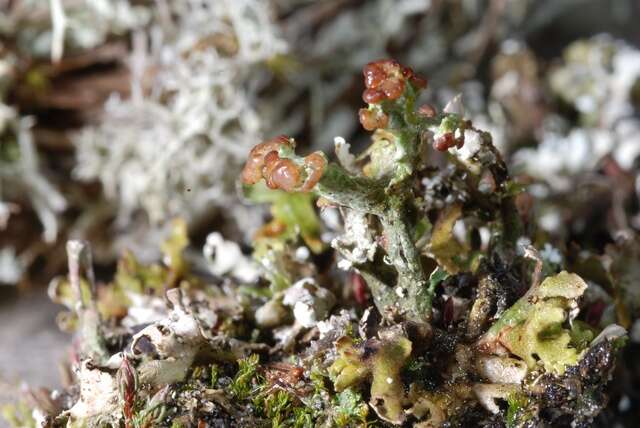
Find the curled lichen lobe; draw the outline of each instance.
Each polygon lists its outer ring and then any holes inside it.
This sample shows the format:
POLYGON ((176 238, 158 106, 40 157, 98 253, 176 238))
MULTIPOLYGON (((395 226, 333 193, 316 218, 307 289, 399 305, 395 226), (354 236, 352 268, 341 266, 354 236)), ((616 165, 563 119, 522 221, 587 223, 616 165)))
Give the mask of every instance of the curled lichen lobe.
POLYGON ((368 131, 373 131, 379 128, 386 128, 389 119, 387 115, 383 112, 379 110, 372 110, 364 108, 359 110, 359 120, 364 129, 368 131))
POLYGON ((429 104, 425 104, 421 106, 420 106, 417 113, 422 117, 431 118, 435 117, 437 113, 435 107, 429 104))
POLYGON ((373 104, 379 103, 386 100, 397 100, 404 92, 407 81, 417 88, 424 88, 427 84, 426 80, 414 74, 411 68, 403 66, 396 61, 391 59, 386 59, 369 63, 363 68, 364 82, 366 88, 363 94, 363 99, 366 103, 373 104))
POLYGON ((314 152, 304 158, 303 163, 307 173, 307 177, 301 189, 303 191, 310 191, 320 180, 325 170, 327 162, 324 155, 318 152, 314 152))
POLYGON ((281 150, 287 150, 292 152, 295 147, 295 140, 283 135, 266 141, 255 146, 251 151, 241 175, 243 184, 252 185, 264 179, 267 186, 271 189, 279 189, 289 192, 298 191, 307 192, 313 189, 323 175, 327 162, 325 157, 321 153, 315 152, 299 160, 281 156, 281 150))
POLYGON ((281 146, 291 146, 292 142, 287 136, 281 135, 254 146, 250 153, 247 161, 242 172, 242 181, 246 184, 255 184, 263 178, 263 172, 266 166, 267 156, 274 152, 276 157, 281 146))
POLYGON ((270 152, 265 159, 264 177, 269 188, 274 189, 281 189, 287 191, 294 191, 300 182, 300 172, 298 167, 292 160, 279 158, 276 152, 270 152))

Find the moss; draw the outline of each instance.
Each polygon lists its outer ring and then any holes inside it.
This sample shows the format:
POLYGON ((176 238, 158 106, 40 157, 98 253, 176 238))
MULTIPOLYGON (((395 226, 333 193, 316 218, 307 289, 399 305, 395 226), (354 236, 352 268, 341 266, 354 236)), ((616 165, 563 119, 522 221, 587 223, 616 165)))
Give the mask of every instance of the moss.
POLYGON ((263 407, 265 415, 272 423, 272 428, 281 428, 285 426, 292 403, 292 398, 288 392, 282 390, 278 390, 274 393, 268 394, 264 401, 263 407))
POLYGON ((219 376, 219 366, 215 364, 212 364, 210 368, 210 384, 212 388, 216 388, 219 376))
POLYGON ((571 341, 571 346, 577 349, 583 349, 587 348, 596 335, 595 329, 590 326, 586 323, 579 320, 573 320, 570 331, 571 341))
POLYGON ((312 409, 307 406, 291 393, 282 389, 274 388, 266 383, 259 388, 260 390, 251 401, 256 410, 256 414, 262 416, 270 422, 272 428, 310 428, 314 427, 318 416, 312 409))
POLYGON ((519 426, 523 426, 523 422, 525 422, 526 418, 525 413, 528 400, 525 396, 519 393, 515 393, 508 397, 507 402, 508 405, 507 410, 505 417, 505 421, 507 428, 515 428, 519 426))
POLYGON ((9 425, 13 428, 36 428, 36 422, 32 415, 32 409, 23 401, 19 401, 16 403, 3 405, 0 409, 0 414, 9 425))
POLYGON ((350 388, 347 388, 336 395, 335 399, 334 418, 334 422, 337 427, 367 426, 367 417, 369 413, 369 407, 363 400, 361 395, 350 388))
POLYGON ((256 384, 262 380, 257 371, 259 364, 259 355, 254 354, 238 361, 238 370, 235 375, 232 382, 229 386, 229 389, 234 396, 239 399, 246 399, 255 391, 257 386, 256 384))

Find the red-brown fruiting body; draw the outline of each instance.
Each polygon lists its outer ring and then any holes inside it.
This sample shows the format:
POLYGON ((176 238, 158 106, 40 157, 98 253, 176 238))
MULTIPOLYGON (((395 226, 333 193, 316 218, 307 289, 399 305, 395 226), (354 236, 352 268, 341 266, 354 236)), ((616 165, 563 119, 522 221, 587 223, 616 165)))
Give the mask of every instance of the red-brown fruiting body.
POLYGON ((301 184, 303 169, 294 160, 280 157, 279 150, 282 146, 294 147, 294 141, 285 136, 280 136, 255 146, 251 151, 242 172, 242 182, 249 185, 256 184, 259 180, 264 179, 267 186, 271 189, 280 189, 288 192, 297 191, 309 192, 317 183, 323 175, 326 164, 325 158, 318 152, 312 154, 302 159, 307 172, 305 181, 301 184))
POLYGON ((362 276, 356 273, 352 274, 352 284, 354 296, 355 299, 359 304, 364 306, 367 302, 368 298, 367 293, 368 287, 366 282, 362 276))
POLYGON ((394 100, 399 98, 403 93, 405 89, 407 80, 417 88, 423 88, 427 86, 427 81, 421 77, 415 76, 412 69, 403 66, 394 60, 387 59, 369 63, 363 69, 364 81, 366 89, 363 93, 363 100, 369 104, 378 103, 387 100, 394 100))
POLYGON ((371 104, 378 103, 384 100, 385 98, 385 94, 383 91, 375 89, 365 89, 362 96, 363 100, 367 103, 371 104))
POLYGON ((386 74, 381 65, 382 61, 368 63, 363 69, 364 81, 366 88, 374 88, 380 85, 386 78, 386 74))
POLYGON ((437 113, 435 108, 431 105, 427 104, 423 104, 418 110, 418 114, 425 117, 430 118, 434 117, 437 113))
POLYGON ((257 145, 251 150, 242 172, 242 182, 246 184, 254 184, 263 178, 263 169, 265 165, 265 159, 268 154, 275 151, 276 156, 280 147, 286 145, 291 146, 292 142, 287 136, 281 135, 257 145))
POLYGON ((254 184, 258 182, 262 177, 262 168, 264 164, 264 156, 257 156, 251 153, 248 158, 246 162, 241 175, 242 181, 245 184, 254 184))
POLYGON ((311 171, 308 175, 301 189, 302 191, 306 192, 311 190, 318 182, 321 178, 324 172, 326 165, 326 160, 323 155, 318 152, 314 152, 304 158, 304 165, 311 169, 311 171))
POLYGON ((264 156, 263 167, 261 172, 261 176, 265 179, 267 186, 272 189, 277 189, 277 186, 272 182, 271 177, 272 173, 275 168, 277 163, 280 159, 277 151, 271 151, 264 156))
POLYGON ((286 230, 286 225, 276 220, 272 220, 272 221, 262 226, 254 235, 254 240, 266 237, 267 238, 271 238, 279 236, 286 230))
POLYGON ((454 134, 452 132, 448 132, 441 135, 436 138, 433 143, 433 148, 439 151, 443 152, 453 147, 457 147, 459 149, 463 147, 465 141, 464 138, 464 134, 457 138, 454 138, 454 134))
POLYGON ((385 113, 373 111, 368 109, 363 108, 359 110, 359 118, 360 122, 364 129, 368 131, 372 131, 379 128, 385 128, 388 123, 388 117, 385 113))
POLYGON ((298 187, 300 180, 300 172, 298 167, 291 159, 279 159, 276 163, 273 169, 271 170, 268 181, 272 184, 273 188, 278 188, 288 192, 294 191, 298 187))
POLYGON ((448 132, 441 135, 434 139, 433 146, 434 149, 442 152, 446 151, 450 148, 456 146, 457 143, 452 132, 448 132))
POLYGON ((400 97, 404 91, 405 83, 402 79, 392 78, 385 81, 380 85, 380 89, 384 92, 384 94, 387 99, 394 100, 400 97))
POLYGON ((412 76, 410 80, 412 84, 418 88, 423 89, 427 87, 428 83, 428 82, 425 78, 418 76, 412 76))

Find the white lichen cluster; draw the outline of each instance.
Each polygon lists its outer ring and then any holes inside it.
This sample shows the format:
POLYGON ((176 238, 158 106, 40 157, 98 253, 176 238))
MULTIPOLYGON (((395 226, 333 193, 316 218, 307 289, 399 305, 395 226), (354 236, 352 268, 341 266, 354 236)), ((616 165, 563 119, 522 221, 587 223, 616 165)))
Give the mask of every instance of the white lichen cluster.
POLYGON ((632 92, 640 80, 640 51, 623 42, 601 35, 590 39, 576 41, 564 51, 564 64, 550 73, 549 82, 554 95, 573 107, 580 115, 581 126, 569 129, 560 118, 551 118, 538 147, 531 149, 522 149, 515 154, 515 163, 533 177, 544 179, 554 191, 570 191, 575 176, 592 171, 605 156, 611 156, 624 170, 632 170, 634 161, 640 154, 640 121, 635 116, 636 109, 632 102, 632 92))
POLYGON ((576 128, 571 130, 566 134, 551 131, 544 133, 543 139, 536 148, 529 148, 518 151, 514 156, 516 164, 532 176, 546 181, 553 190, 559 192, 571 191, 575 177, 581 174, 592 172, 605 156, 611 155, 619 165, 625 169, 631 169, 634 161, 640 153, 640 144, 638 138, 640 134, 640 122, 631 119, 621 122, 612 129, 590 128, 576 128))
POLYGON ((77 154, 76 177, 82 180, 100 180, 106 196, 117 206, 118 224, 125 226, 131 224, 134 216, 142 212, 152 226, 162 225, 169 217, 180 216, 191 222, 213 207, 230 207, 237 203, 235 183, 242 162, 253 145, 262 138, 262 123, 254 108, 260 73, 265 71, 265 62, 284 51, 286 46, 279 37, 266 2, 254 0, 227 0, 212 2, 193 0, 158 2, 149 31, 134 34, 134 48, 129 62, 133 76, 131 97, 126 99, 116 96, 109 98, 99 123, 82 131, 75 139, 77 154))
MULTIPOLYGON (((28 203, 36 212, 43 227, 43 237, 46 242, 51 242, 55 240, 58 233, 58 225, 57 214, 64 210, 66 206, 66 201, 41 172, 31 130, 34 121, 28 117, 19 117, 13 108, 0 103, 0 108, 8 115, 0 119, 0 142, 4 156, 0 156, 0 211, 6 214, 0 216, 8 218, 11 212, 19 209, 20 203, 28 203), (10 202, 19 205, 11 207, 10 202)), ((3 219, 2 224, 8 222, 3 219)))
MULTIPOLYGON (((52 243, 58 238, 60 226, 60 215, 67 206, 67 201, 41 167, 32 129, 35 124, 35 118, 21 115, 15 106, 6 104, 7 93, 16 80, 16 64, 35 58, 60 60, 65 52, 77 53, 98 47, 106 42, 110 36, 123 34, 146 23, 149 15, 147 8, 132 5, 126 0, 99 0, 91 1, 61 0, 21 0, 1 7, 7 8, 0 15, 0 35, 12 41, 12 52, 4 51, 0 60, 0 232, 8 226, 12 214, 34 210, 43 228, 42 238, 45 242, 52 243)), ((2 271, 0 283, 18 283, 26 266, 22 257, 13 246, 0 247, 2 271)))
POLYGON ((20 0, 7 7, 7 12, 0 15, 0 33, 15 38, 18 50, 24 54, 42 58, 51 57, 55 60, 59 60, 65 51, 78 52, 85 51, 103 45, 112 35, 124 35, 132 29, 141 27, 147 23, 150 16, 148 7, 142 2, 136 6, 130 0, 93 0, 89 1, 67 0, 20 0))
POLYGON ((582 122, 589 125, 604 127, 613 125, 620 120, 633 115, 634 111, 630 96, 633 88, 640 77, 640 51, 623 41, 613 39, 610 35, 603 34, 589 39, 576 41, 566 48, 563 55, 565 64, 554 71, 550 76, 549 81, 553 91, 565 101, 573 106, 581 115, 582 122))
MULTIPOLYGON (((11 215, 32 207, 38 217, 43 229, 43 240, 50 243, 57 238, 59 226, 57 215, 66 208, 66 200, 45 176, 39 165, 38 154, 34 144, 32 132, 33 118, 20 116, 14 107, 4 103, 6 95, 3 89, 8 88, 12 80, 12 57, 0 58, 0 235, 8 226, 11 215)), ((19 281, 25 266, 15 248, 0 245, 0 283, 14 284, 19 281)))

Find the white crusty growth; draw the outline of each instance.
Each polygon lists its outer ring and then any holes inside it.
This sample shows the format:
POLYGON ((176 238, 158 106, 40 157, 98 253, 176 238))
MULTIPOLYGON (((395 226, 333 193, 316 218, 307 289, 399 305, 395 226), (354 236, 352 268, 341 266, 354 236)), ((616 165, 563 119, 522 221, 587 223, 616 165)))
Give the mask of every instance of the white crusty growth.
POLYGON ((314 326, 320 321, 324 320, 329 314, 336 301, 335 297, 328 289, 318 286, 312 278, 304 278, 294 284, 284 292, 283 301, 283 305, 293 307, 294 316, 297 322, 304 327, 309 328, 314 326))

